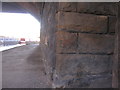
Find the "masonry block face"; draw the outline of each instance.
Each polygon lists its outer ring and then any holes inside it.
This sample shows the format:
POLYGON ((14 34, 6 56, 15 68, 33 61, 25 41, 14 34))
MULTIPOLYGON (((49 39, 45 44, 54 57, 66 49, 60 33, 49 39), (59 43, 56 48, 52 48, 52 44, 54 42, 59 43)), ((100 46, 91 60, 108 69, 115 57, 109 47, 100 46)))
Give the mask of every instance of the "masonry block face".
POLYGON ((106 35, 92 34, 83 34, 79 33, 79 40, 78 38, 79 42, 78 40, 79 44, 79 47, 78 45, 79 49, 79 53, 89 53, 104 54, 112 54, 114 50, 114 36, 112 35, 106 35))
MULTIPOLYGON (((56 59, 56 72, 55 83, 61 85, 65 85, 72 84, 69 86, 73 87, 77 87, 79 86, 79 88, 82 87, 90 87, 88 86, 92 85, 92 80, 96 80, 96 86, 97 84, 98 86, 99 82, 100 79, 101 81, 102 82, 104 82, 104 75, 109 74, 107 73, 111 73, 112 62, 110 61, 112 61, 110 56, 108 55, 74 55, 76 54, 71 55, 63 54, 65 55, 61 54, 63 55, 58 54, 56 59), (99 79, 99 80, 98 81, 97 79, 99 79), (71 82, 72 82, 74 83, 70 83, 71 82), (73 86, 71 85, 73 84, 73 86), (76 86, 77 84, 78 86, 76 86)), ((112 83, 110 82, 106 83, 109 85, 109 83, 112 83)))
POLYGON ((56 16, 56 17, 58 21, 58 26, 57 24, 58 29, 63 30, 69 31, 84 32, 99 33, 106 33, 107 31, 107 24, 108 20, 107 16, 101 16, 90 14, 83 14, 72 12, 58 12, 56 16))
POLYGON ((77 33, 73 33, 61 31, 57 31, 56 34, 56 52, 59 53, 75 53, 77 49, 77 33))
POLYGON ((100 87, 105 88, 112 88, 112 75, 108 74, 104 76, 103 75, 101 79, 101 77, 95 78, 97 79, 92 80, 90 85, 89 88, 102 88, 100 87))
POLYGON ((63 55, 58 54, 56 60, 56 66, 57 64, 56 71, 60 72, 58 73, 63 76, 69 74, 73 75, 76 74, 84 75, 91 74, 98 74, 107 72, 111 72, 111 56, 107 55, 86 55, 82 54, 84 55, 77 54, 79 55, 75 54, 69 55, 65 54, 67 55, 61 54, 63 55))
POLYGON ((109 16, 109 32, 111 33, 115 33, 115 30, 117 21, 117 17, 113 16, 109 16))
POLYGON ((70 80, 67 86, 66 84, 67 89, 68 88, 112 88, 111 81, 112 83, 112 75, 108 74, 106 75, 88 75, 87 77, 87 75, 81 78, 77 78, 73 80, 70 80))
POLYGON ((110 15, 117 15, 116 11, 117 13, 117 3, 111 2, 79 2, 77 5, 77 12, 84 13, 92 13, 97 14, 110 15))
POLYGON ((62 11, 73 11, 73 12, 77 11, 77 3, 75 2, 60 2, 59 5, 59 10, 62 11))
POLYGON ((45 73, 47 77, 47 81, 45 82, 52 83, 52 78, 53 70, 55 66, 55 49, 56 49, 55 45, 56 47, 55 42, 55 31, 57 30, 56 25, 56 21, 55 17, 58 5, 57 4, 59 3, 53 3, 47 2, 45 3, 44 4, 44 8, 42 8, 41 17, 42 17, 41 20, 41 36, 40 34, 41 38, 41 45, 40 45, 43 52, 42 53, 42 57, 44 58, 42 58, 45 68, 44 66, 45 70, 45 73))

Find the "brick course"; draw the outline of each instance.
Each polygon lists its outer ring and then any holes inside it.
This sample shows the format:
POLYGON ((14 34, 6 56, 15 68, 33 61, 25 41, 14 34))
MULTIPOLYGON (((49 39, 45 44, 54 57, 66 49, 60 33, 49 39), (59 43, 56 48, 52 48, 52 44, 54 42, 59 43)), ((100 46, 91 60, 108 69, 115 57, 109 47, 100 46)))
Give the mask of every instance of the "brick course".
POLYGON ((115 30, 117 21, 117 17, 113 16, 109 16, 109 33, 115 33, 115 30))
POLYGON ((59 10, 62 11, 73 11, 73 12, 77 11, 77 3, 75 2, 60 2, 59 5, 59 10))
POLYGON ((58 23, 58 25, 57 26, 59 30, 69 31, 84 32, 99 33, 106 33, 107 31, 107 24, 108 20, 107 16, 101 16, 89 14, 83 14, 72 12, 58 12, 56 16, 58 23))
POLYGON ((109 83, 103 83, 105 84, 98 85, 99 83, 97 80, 97 79, 102 80, 99 82, 103 82, 103 78, 105 78, 104 75, 108 75, 106 74, 111 73, 112 69, 112 61, 110 56, 106 55, 88 55, 82 54, 84 55, 74 54, 70 55, 66 54, 57 54, 56 57, 57 57, 56 60, 56 66, 57 64, 56 70, 56 74, 55 83, 60 85, 62 84, 66 86, 67 86, 67 85, 72 79, 72 82, 75 82, 71 84, 73 84, 73 86, 71 85, 68 86, 71 87, 78 87, 79 85, 79 89, 81 87, 88 87, 90 86, 91 88, 93 84, 94 86, 94 82, 97 82, 96 83, 96 88, 97 86, 100 87, 111 86, 111 82, 108 82, 110 79, 105 80, 105 81, 109 83), (93 83, 92 84, 91 80, 94 80, 94 78, 95 80, 96 81, 93 81, 93 83), (95 77, 99 77, 99 76, 102 78, 96 78, 96 80, 95 78, 95 77), (87 84, 87 85, 85 84, 86 82, 87 84), (83 86, 82 85, 83 83, 83 86))
POLYGON ((77 49, 77 33, 73 33, 62 31, 57 31, 56 34, 56 52, 59 53, 75 53, 77 49))
POLYGON ((117 15, 117 4, 114 2, 106 2, 108 3, 102 2, 90 2, 92 3, 88 2, 79 2, 77 5, 77 12, 84 13, 89 13, 103 15, 114 15, 112 16, 117 15))
POLYGON ((104 54, 109 54, 113 53, 114 49, 114 36, 112 35, 106 35, 92 34, 83 34, 79 33, 79 40, 78 38, 79 42, 78 45, 79 43, 79 53, 89 53, 104 54))

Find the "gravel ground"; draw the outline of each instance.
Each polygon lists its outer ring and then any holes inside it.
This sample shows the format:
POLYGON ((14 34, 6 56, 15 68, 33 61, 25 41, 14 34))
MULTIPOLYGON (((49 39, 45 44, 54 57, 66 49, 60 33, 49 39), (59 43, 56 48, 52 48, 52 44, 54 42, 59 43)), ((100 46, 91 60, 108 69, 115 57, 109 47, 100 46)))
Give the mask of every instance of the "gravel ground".
POLYGON ((48 88, 52 86, 46 82, 47 80, 45 79, 47 79, 44 73, 44 69, 43 65, 44 67, 41 57, 41 53, 40 46, 36 45, 25 45, 27 46, 23 46, 19 47, 9 50, 2 52, 2 88, 48 88))

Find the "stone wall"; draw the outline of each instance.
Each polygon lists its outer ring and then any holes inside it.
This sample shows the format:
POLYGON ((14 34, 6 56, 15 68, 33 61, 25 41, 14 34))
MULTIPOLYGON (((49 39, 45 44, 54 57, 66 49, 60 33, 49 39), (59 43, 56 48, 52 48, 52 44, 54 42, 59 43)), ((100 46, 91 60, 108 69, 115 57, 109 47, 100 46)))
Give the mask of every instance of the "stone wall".
POLYGON ((116 21, 117 4, 115 3, 89 3, 75 2, 73 3, 69 2, 65 3, 44 3, 41 15, 42 15, 41 26, 42 24, 41 35, 41 44, 43 51, 43 60, 45 64, 46 70, 46 75, 48 75, 48 79, 50 83, 52 83, 53 87, 60 87, 65 88, 63 87, 72 88, 84 88, 82 87, 89 88, 93 88, 97 87, 108 88, 112 87, 112 62, 114 54, 115 29, 116 21))
POLYGON ((47 82, 51 84, 52 84, 53 74, 54 71, 53 71, 55 67, 55 31, 57 30, 56 28, 56 24, 55 15, 57 11, 57 3, 42 3, 42 7, 43 6, 41 10, 41 29, 40 33, 41 31, 40 39, 41 37, 40 44, 41 48, 43 55, 42 53, 43 59, 45 70, 45 72, 44 72, 47 77, 48 77, 48 81, 45 82, 47 82))

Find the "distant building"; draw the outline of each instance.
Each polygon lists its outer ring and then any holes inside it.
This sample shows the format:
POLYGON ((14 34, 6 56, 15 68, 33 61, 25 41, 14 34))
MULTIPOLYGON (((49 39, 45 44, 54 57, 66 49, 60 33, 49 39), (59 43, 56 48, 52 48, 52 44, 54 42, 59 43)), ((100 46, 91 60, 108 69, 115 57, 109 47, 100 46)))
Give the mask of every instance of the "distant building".
POLYGON ((8 37, 4 36, 0 36, 0 46, 5 46, 18 44, 18 41, 20 41, 16 38, 8 37))

